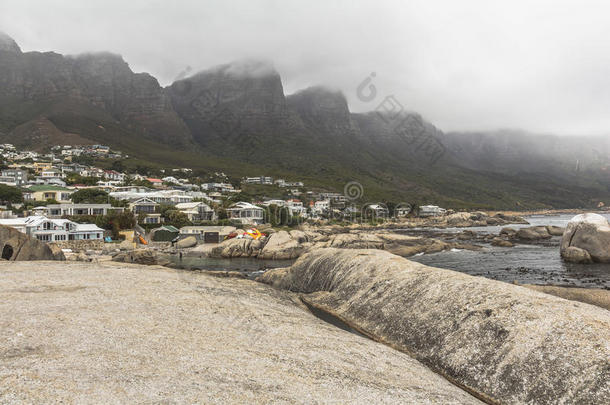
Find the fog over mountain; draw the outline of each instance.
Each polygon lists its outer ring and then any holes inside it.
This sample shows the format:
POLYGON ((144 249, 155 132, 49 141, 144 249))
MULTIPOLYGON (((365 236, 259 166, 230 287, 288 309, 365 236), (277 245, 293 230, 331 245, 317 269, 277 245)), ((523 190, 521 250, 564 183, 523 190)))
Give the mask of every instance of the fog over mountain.
POLYGON ((134 71, 151 73, 164 87, 179 78, 235 60, 250 59, 270 61, 281 76, 285 93, 290 94, 311 86, 323 85, 343 92, 352 112, 373 111, 386 96, 393 95, 405 109, 418 112, 443 131, 487 131, 505 128, 517 128, 533 133, 585 136, 610 134, 610 115, 606 112, 610 101, 610 26, 607 22, 610 6, 604 1, 516 1, 500 4, 483 0, 449 1, 354 1, 294 2, 265 0, 259 1, 181 1, 171 8, 161 1, 90 1, 82 4, 61 0, 3 0, 0 4, 0 29, 10 34, 24 51, 55 51, 62 54, 108 51, 122 55, 134 71), (373 72, 377 98, 365 103, 357 97, 356 87, 373 72))

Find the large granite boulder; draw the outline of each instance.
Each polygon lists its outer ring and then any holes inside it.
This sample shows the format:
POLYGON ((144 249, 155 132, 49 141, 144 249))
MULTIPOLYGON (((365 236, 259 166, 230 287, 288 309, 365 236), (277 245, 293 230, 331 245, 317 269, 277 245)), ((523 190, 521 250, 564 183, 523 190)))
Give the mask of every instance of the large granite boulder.
POLYGON ((521 240, 532 241, 542 240, 545 239, 549 239, 553 236, 549 232, 546 226, 536 226, 534 227, 530 227, 522 228, 517 231, 515 237, 521 240))
POLYGON ((51 246, 34 238, 30 237, 19 231, 10 227, 0 225, 0 248, 1 258, 5 260, 17 261, 32 260, 65 260, 65 256, 61 250, 52 248, 51 246))
POLYGON ((330 313, 364 334, 410 354, 450 380, 490 403, 516 404, 521 403, 535 404, 580 403, 595 404, 610 403, 610 312, 596 306, 567 300, 514 285, 452 271, 428 267, 379 250, 315 249, 301 257, 289 268, 267 271, 259 280, 281 288, 301 293, 301 299, 310 306, 330 313))
POLYGON ((565 261, 573 261, 573 254, 574 250, 568 248, 573 247, 586 251, 594 262, 610 263, 610 224, 606 218, 598 214, 588 213, 578 215, 571 219, 566 228, 562 236, 560 252, 565 261))
POLYGON ((221 258, 252 257, 258 256, 265 243, 266 238, 253 239, 247 238, 233 238, 224 241, 218 245, 210 249, 209 254, 210 257, 221 258))
POLYGON ((258 257, 262 259, 272 259, 285 260, 298 258, 309 245, 307 242, 308 238, 304 232, 300 231, 291 231, 290 233, 285 231, 280 231, 271 235, 258 257))
POLYGON ((181 240, 176 243, 176 247, 180 249, 189 248, 197 246, 197 240, 194 236, 190 236, 181 240))

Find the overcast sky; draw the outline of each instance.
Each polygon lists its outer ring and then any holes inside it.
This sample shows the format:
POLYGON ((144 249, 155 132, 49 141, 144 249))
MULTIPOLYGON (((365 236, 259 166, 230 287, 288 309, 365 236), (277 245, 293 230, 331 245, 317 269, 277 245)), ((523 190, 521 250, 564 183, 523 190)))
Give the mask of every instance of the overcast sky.
POLYGON ((66 54, 76 54, 88 51, 110 51, 121 54, 134 70, 150 72, 165 86, 189 66, 193 72, 231 61, 247 58, 271 59, 282 76, 286 94, 313 85, 325 85, 344 91, 353 111, 374 110, 386 96, 393 95, 404 108, 417 111, 442 130, 486 130, 500 128, 519 128, 531 131, 565 134, 610 134, 610 1, 506 1, 476 0, 412 1, 250 0, 238 1, 44 0, 0 0, 0 29, 14 38, 25 51, 54 51, 66 54), (365 103, 357 97, 357 86, 373 72, 377 97, 365 103))

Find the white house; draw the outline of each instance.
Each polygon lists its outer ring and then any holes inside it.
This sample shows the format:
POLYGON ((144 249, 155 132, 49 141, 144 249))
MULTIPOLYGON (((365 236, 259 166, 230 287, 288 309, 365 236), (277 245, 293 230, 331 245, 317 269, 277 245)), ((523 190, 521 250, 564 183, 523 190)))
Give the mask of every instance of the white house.
POLYGON ((187 203, 179 203, 175 205, 176 209, 183 213, 187 215, 190 221, 194 221, 211 220, 215 219, 215 211, 206 204, 202 202, 189 202, 187 203))
POLYGON ((330 200, 320 200, 315 202, 313 207, 312 210, 314 214, 318 214, 323 213, 329 210, 330 208, 330 200))
POLYGON ((244 202, 239 202, 234 204, 229 208, 227 210, 230 219, 241 222, 243 224, 263 224, 263 209, 250 203, 244 202))
POLYGON ((299 216, 304 214, 305 212, 305 208, 302 201, 297 199, 290 199, 286 201, 286 205, 289 209, 292 216, 299 216))
POLYGON ((87 215, 91 216, 100 215, 107 215, 109 211, 119 211, 121 212, 125 209, 121 207, 113 207, 109 204, 89 204, 85 203, 81 204, 66 203, 64 204, 50 204, 45 207, 48 216, 51 217, 74 216, 79 215, 87 215))
POLYGON ((419 209, 419 217, 438 216, 446 214, 446 210, 437 206, 431 205, 428 205, 424 206, 420 206, 419 209))
POLYGON ((24 218, 4 219, 0 219, 0 224, 11 227, 27 235, 38 239, 45 242, 51 242, 71 240, 102 240, 104 230, 98 227, 94 224, 80 224, 64 219, 52 219, 42 216, 30 216, 24 218))

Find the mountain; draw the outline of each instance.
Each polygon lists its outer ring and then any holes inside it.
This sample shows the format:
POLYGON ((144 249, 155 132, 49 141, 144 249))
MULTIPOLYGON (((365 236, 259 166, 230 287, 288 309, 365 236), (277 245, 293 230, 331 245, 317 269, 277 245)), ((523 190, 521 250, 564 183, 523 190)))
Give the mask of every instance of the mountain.
POLYGON ((610 195, 607 167, 608 149, 593 150, 570 138, 538 137, 530 135, 444 133, 415 112, 405 112, 393 116, 376 112, 358 114, 350 112, 347 100, 341 92, 316 86, 288 95, 284 91, 280 75, 270 62, 247 60, 223 65, 201 72, 162 88, 155 78, 145 73, 134 73, 120 56, 108 53, 63 56, 55 53, 23 52, 11 38, 3 34, 0 38, 0 140, 41 150, 53 144, 106 143, 136 157, 123 163, 135 165, 192 167, 200 173, 221 170, 235 177, 260 174, 304 180, 307 184, 341 191, 347 182, 361 182, 366 202, 383 200, 441 204, 451 207, 488 208, 519 208, 593 206, 610 195), (575 150, 581 157, 574 163, 575 150))

